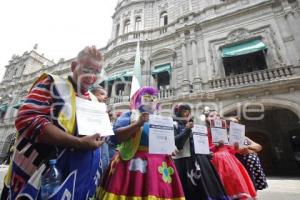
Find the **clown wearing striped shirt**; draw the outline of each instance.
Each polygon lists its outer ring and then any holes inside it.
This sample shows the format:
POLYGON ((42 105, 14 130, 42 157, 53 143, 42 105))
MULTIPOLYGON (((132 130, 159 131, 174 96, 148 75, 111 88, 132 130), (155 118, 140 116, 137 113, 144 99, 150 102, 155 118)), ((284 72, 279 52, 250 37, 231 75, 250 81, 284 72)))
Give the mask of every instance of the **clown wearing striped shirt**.
POLYGON ((61 172, 63 179, 66 179, 70 173, 76 171, 76 177, 72 199, 88 199, 93 197, 99 178, 99 171, 100 154, 99 147, 104 143, 104 138, 97 134, 81 137, 78 136, 76 121, 75 100, 76 96, 82 98, 92 100, 96 98, 87 91, 89 87, 96 82, 97 74, 101 71, 102 54, 93 46, 87 47, 81 51, 71 65, 72 75, 65 79, 53 75, 47 74, 41 75, 33 85, 25 99, 24 104, 20 107, 15 124, 18 134, 15 150, 10 168, 6 178, 5 182, 9 189, 9 199, 17 199, 23 195, 31 199, 40 198, 38 197, 31 197, 23 191, 29 179, 39 167, 50 159, 57 158, 57 167, 61 172))

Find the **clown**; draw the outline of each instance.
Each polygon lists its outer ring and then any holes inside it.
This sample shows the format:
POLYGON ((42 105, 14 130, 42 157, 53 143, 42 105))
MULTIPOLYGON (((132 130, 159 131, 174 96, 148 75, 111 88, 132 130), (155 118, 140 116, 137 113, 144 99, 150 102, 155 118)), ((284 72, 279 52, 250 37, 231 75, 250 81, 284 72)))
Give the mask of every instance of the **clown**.
POLYGON ((105 200, 112 199, 118 200, 119 199, 145 199, 145 200, 149 199, 153 200, 158 199, 172 199, 181 200, 185 199, 179 177, 171 157, 167 155, 149 154, 148 150, 149 138, 149 126, 148 122, 150 114, 156 113, 158 108, 156 100, 157 93, 157 89, 150 87, 141 87, 135 94, 131 100, 131 111, 125 113, 118 118, 114 126, 114 128, 116 139, 120 144, 119 149, 112 160, 103 180, 98 198, 105 200))

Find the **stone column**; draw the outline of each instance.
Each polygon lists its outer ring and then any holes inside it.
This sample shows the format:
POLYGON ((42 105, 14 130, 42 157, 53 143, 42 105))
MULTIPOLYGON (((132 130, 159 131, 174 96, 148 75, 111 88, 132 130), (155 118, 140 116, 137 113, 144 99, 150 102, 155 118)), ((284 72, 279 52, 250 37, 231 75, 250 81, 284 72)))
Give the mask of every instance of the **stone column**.
MULTIPOLYGON (((280 34, 282 38, 284 43, 284 47, 286 51, 286 58, 287 65, 295 64, 295 63, 297 59, 295 55, 296 48, 294 42, 294 38, 292 34, 291 33, 290 28, 284 16, 277 18, 277 26, 278 26, 280 34)), ((273 52, 275 52, 274 48, 276 48, 273 44, 274 43, 272 40, 272 31, 270 31, 268 37, 270 39, 268 39, 271 44, 269 44, 271 48, 273 47, 273 49, 270 50, 272 51, 268 51, 268 54, 273 53, 274 53, 272 56, 275 56, 275 53, 273 52)), ((269 60, 269 64, 273 65, 277 63, 272 62, 274 61, 273 60, 269 60)), ((269 59, 271 55, 270 55, 266 57, 269 59)))
POLYGON ((184 76, 184 77, 181 87, 181 91, 184 93, 189 93, 190 85, 189 76, 189 72, 187 63, 186 50, 186 45, 185 41, 182 41, 181 43, 182 59, 182 65, 184 76))
POLYGON ((198 91, 202 89, 201 86, 201 79, 199 75, 199 67, 198 62, 198 58, 197 54, 198 56, 197 43, 196 38, 195 38, 191 40, 192 50, 192 52, 193 68, 196 70, 192 71, 195 73, 193 79, 194 77, 193 82, 193 86, 195 91, 198 91))
POLYGON ((131 85, 127 82, 125 82, 125 88, 124 86, 123 96, 129 96, 130 94, 131 86, 130 88, 131 85))
POLYGON ((204 40, 203 42, 203 37, 201 37, 198 39, 198 43, 199 55, 200 62, 199 65, 199 69, 200 73, 199 74, 202 81, 207 81, 207 69, 206 64, 205 49, 204 40))
POLYGON ((285 13, 285 15, 288 25, 289 29, 294 40, 293 43, 295 44, 293 44, 297 51, 293 52, 295 57, 298 62, 299 65, 300 61, 300 47, 299 49, 300 43, 300 30, 299 26, 295 25, 299 23, 295 18, 295 14, 291 6, 287 0, 283 0, 282 3, 283 8, 285 13))
POLYGON ((295 19, 294 13, 290 12, 288 13, 287 14, 287 20, 288 22, 294 37, 296 45, 294 46, 296 46, 298 51, 297 52, 298 60, 300 60, 300 47, 299 49, 300 43, 300 27, 296 24, 300 23, 295 19))
POLYGON ((111 97, 116 97, 115 85, 115 81, 112 86, 111 97))

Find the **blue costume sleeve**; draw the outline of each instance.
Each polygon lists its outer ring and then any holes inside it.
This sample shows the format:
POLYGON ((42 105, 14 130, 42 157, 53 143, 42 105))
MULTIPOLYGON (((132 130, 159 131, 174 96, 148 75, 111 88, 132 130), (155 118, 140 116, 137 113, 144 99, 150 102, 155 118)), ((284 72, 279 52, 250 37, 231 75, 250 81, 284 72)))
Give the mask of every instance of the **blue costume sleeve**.
MULTIPOLYGON (((124 127, 130 125, 130 120, 131 112, 125 112, 127 113, 123 113, 116 121, 113 126, 113 130, 116 135, 116 129, 117 130, 119 128, 124 127)), ((110 137, 111 142, 115 144, 118 144, 116 137, 117 136, 115 135, 114 135, 110 137)))

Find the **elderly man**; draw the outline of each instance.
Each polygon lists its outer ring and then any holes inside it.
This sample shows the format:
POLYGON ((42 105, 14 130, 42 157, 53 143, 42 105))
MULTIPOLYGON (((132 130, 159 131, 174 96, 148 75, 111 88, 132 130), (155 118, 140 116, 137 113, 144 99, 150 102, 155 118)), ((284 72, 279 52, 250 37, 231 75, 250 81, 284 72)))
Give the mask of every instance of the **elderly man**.
POLYGON ((10 199, 16 199, 28 195, 24 192, 29 180, 35 171, 39 170, 42 164, 47 164, 50 159, 57 159, 57 167, 61 173, 63 181, 72 173, 76 172, 73 190, 75 192, 65 191, 63 195, 73 195, 72 199, 88 199, 93 197, 99 177, 99 168, 100 156, 99 147, 103 144, 104 140, 99 134, 85 133, 89 136, 78 136, 76 117, 76 97, 92 100, 91 95, 87 89, 96 82, 97 74, 102 70, 102 54, 93 46, 84 49, 80 51, 75 61, 71 63, 72 76, 65 79, 49 74, 43 74, 33 85, 25 99, 25 102, 19 110, 15 125, 18 132, 18 136, 15 151, 8 176, 10 192, 10 199))

